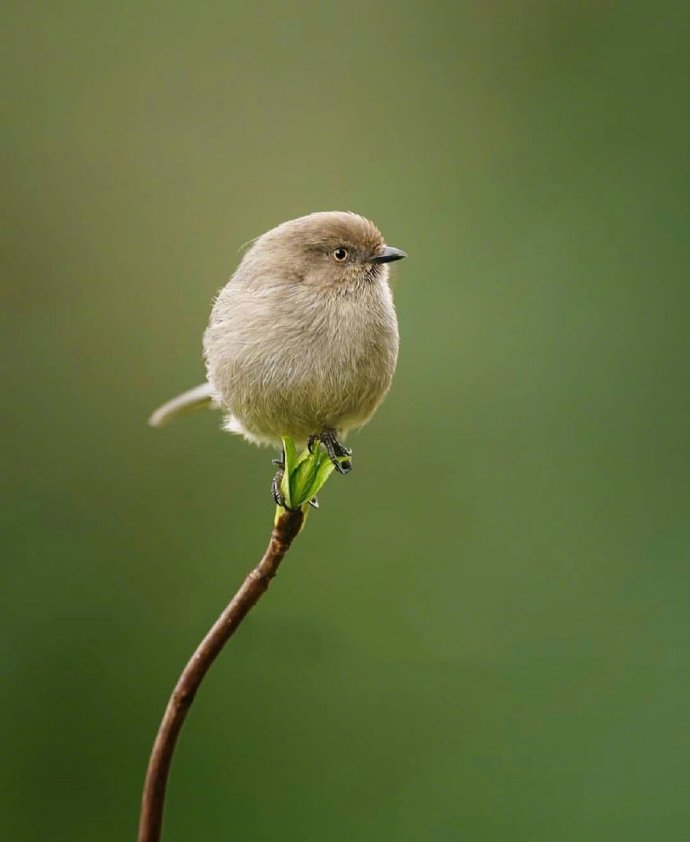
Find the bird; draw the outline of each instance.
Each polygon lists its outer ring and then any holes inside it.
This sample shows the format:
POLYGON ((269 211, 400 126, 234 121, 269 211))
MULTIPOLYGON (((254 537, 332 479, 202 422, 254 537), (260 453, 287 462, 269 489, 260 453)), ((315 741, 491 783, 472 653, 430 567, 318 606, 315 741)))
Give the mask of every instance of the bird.
MULTIPOLYGON (((391 263, 407 256, 403 250, 387 245, 375 223, 354 212, 330 211, 313 213, 286 221, 251 241, 232 277, 216 296, 202 341, 207 381, 175 397, 154 411, 148 423, 157 428, 184 414, 206 407, 222 410, 225 429, 253 443, 281 448, 284 435, 311 449, 322 444, 337 471, 344 474, 352 470, 351 450, 342 443, 347 432, 368 422, 390 389, 398 358, 399 330, 389 278, 391 263)), ((280 490, 284 455, 274 463, 279 467, 271 489, 276 503, 284 504, 280 490)))

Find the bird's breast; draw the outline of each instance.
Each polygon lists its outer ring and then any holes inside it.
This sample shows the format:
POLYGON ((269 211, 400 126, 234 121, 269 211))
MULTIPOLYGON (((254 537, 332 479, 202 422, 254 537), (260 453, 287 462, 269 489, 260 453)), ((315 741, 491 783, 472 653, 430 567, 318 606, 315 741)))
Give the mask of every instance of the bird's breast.
POLYGON ((216 302, 204 342, 209 378, 227 409, 249 429, 270 435, 287 434, 302 438, 327 426, 345 428, 363 423, 374 411, 388 390, 396 366, 398 347, 397 321, 389 286, 384 282, 352 294, 332 294, 328 291, 301 286, 262 289, 253 294, 251 290, 226 288, 216 302))

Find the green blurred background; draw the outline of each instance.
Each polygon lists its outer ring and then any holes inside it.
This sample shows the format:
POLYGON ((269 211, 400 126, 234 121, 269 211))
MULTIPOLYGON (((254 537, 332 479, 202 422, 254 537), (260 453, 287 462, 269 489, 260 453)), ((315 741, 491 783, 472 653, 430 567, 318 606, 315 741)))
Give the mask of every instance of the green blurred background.
POLYGON ((374 218, 390 242, 409 251, 395 284, 403 344, 395 387, 373 423, 356 437, 354 474, 332 479, 270 593, 224 653, 200 693, 178 749, 169 794, 165 842, 200 840, 512 840, 686 840, 690 823, 689 400, 688 4, 588 2, 163 3, 12 3, 6 13, 6 174, 2 293, 3 465, 2 825, 8 840, 133 840, 145 762, 168 693, 186 657, 264 547, 272 517, 270 455, 221 432, 211 412, 154 432, 144 422, 154 405, 203 379, 199 345, 212 297, 233 270, 241 244, 280 221, 315 210, 352 209, 374 218))

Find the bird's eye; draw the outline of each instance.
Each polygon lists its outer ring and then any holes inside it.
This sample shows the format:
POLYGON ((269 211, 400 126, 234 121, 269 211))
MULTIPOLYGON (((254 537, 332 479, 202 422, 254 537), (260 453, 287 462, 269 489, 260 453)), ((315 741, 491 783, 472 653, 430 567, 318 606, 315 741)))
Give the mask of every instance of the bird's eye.
POLYGON ((344 247, 340 247, 334 250, 333 255, 334 259, 339 262, 342 262, 346 260, 348 256, 348 252, 344 247))

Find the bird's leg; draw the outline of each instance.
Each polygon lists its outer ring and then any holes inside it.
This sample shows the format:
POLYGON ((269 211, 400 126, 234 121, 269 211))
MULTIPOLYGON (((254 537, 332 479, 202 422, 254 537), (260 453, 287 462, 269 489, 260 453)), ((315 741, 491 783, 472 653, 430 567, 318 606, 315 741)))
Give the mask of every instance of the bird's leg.
POLYGON ((352 454, 352 450, 346 447, 338 441, 336 431, 332 428, 325 428, 319 434, 310 436, 308 440, 308 447, 310 452, 314 453, 314 445, 320 442, 324 445, 330 459, 337 471, 342 474, 346 474, 350 472, 352 468, 352 461, 348 458, 340 462, 342 457, 350 457, 352 454))
POLYGON ((281 485, 285 469, 285 455, 283 450, 280 458, 274 459, 271 461, 278 469, 272 481, 271 488, 272 496, 276 505, 285 508, 285 504, 286 502, 281 490, 281 485))

